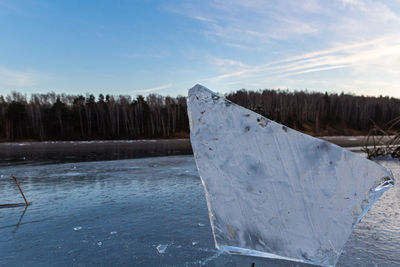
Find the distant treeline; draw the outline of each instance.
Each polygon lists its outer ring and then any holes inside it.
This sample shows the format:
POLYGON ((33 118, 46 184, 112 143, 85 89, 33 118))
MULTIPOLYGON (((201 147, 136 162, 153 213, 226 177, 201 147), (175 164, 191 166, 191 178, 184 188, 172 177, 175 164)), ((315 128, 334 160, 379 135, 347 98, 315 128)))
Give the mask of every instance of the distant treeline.
POLYGON ((228 94, 227 98, 233 102, 246 107, 269 118, 295 129, 315 135, 358 135, 368 134, 369 129, 375 124, 382 125, 400 116, 400 100, 392 97, 383 97, 357 96, 343 93, 339 94, 334 94, 299 91, 301 92, 279 91, 274 90, 252 91, 241 90, 234 93, 228 94))
MULTIPOLYGON (((159 138, 188 137, 189 129, 186 105, 186 98, 182 96, 172 97, 152 94, 146 97, 140 95, 135 98, 123 95, 117 96, 99 94, 97 98, 93 95, 71 95, 50 93, 46 94, 33 94, 28 98, 24 95, 15 92, 7 96, 0 96, 0 139, 4 141, 23 140, 76 140, 159 138)), ((336 94, 266 90, 262 91, 251 91, 242 90, 225 95, 231 101, 255 111, 269 118, 293 128, 316 135, 333 135, 366 134, 375 122, 382 125, 400 115, 400 99, 385 97, 373 97, 357 96, 346 94, 336 94)))

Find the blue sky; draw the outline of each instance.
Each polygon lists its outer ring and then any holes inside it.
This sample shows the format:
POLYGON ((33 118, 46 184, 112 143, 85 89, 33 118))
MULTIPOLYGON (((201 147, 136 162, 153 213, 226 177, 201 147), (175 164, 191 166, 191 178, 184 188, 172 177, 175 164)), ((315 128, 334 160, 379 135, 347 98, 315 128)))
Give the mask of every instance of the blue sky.
POLYGON ((223 93, 243 88, 256 89, 264 88, 337 92, 350 92, 355 94, 400 96, 400 1, 338 0, 329 1, 323 0, 282 1, 258 0, 203 1, 103 0, 81 1, 71 0, 0 0, 0 94, 8 94, 13 90, 28 94, 49 92, 78 94, 91 93, 95 94, 104 93, 136 95, 154 93, 165 95, 186 95, 187 89, 199 82, 213 90, 223 93))

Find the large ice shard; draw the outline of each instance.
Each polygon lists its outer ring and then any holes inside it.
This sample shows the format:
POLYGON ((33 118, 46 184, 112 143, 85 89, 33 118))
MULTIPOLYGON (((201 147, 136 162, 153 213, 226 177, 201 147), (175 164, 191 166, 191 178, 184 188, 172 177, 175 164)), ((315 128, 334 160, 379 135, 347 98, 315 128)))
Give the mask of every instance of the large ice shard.
POLYGON ((393 186, 394 180, 391 172, 379 165, 347 150, 330 143, 301 133, 277 123, 229 101, 200 85, 196 85, 189 90, 188 109, 191 131, 190 136, 197 166, 205 191, 216 247, 226 252, 289 260, 327 266, 335 265, 345 244, 349 237, 353 228, 383 192, 393 186))

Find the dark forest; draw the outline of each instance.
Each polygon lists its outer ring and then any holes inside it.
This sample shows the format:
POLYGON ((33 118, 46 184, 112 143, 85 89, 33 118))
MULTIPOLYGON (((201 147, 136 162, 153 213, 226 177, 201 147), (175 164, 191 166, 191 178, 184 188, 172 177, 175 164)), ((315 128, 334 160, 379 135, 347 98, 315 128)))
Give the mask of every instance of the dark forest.
MULTIPOLYGON (((44 94, 34 94, 29 97, 19 93, 14 92, 7 96, 0 96, 0 141, 30 140, 91 140, 165 138, 184 138, 189 136, 189 128, 186 107, 186 98, 182 96, 172 97, 153 94, 146 97, 140 96, 134 97, 123 95, 117 96, 100 94, 97 98, 93 95, 71 95, 50 93, 44 94)), ((400 100, 395 98, 358 96, 347 94, 333 94, 297 91, 297 92, 274 90, 252 91, 240 90, 224 95, 231 101, 254 111, 294 129, 317 136, 328 135, 366 135, 373 124, 382 125, 400 115, 400 100)))

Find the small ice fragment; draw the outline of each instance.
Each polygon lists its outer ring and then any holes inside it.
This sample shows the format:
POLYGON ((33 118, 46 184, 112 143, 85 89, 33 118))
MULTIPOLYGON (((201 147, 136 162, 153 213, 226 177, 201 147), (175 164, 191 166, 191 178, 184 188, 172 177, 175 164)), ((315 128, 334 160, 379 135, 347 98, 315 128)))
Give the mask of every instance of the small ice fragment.
POLYGON ((194 246, 198 245, 199 242, 195 241, 193 242, 192 243, 193 247, 194 246))
POLYGON ((156 248, 159 254, 161 254, 165 253, 166 250, 169 245, 170 244, 158 244, 156 248))
POLYGON ((97 245, 100 247, 102 246, 102 242, 100 241, 96 243, 98 244, 97 245))
POLYGON ((198 223, 198 225, 197 223, 198 227, 202 227, 206 225, 202 223, 198 223))
POLYGON ((177 245, 176 248, 178 248, 178 249, 183 247, 181 245, 177 245))
POLYGON ((81 226, 77 226, 73 228, 73 230, 78 231, 79 231, 83 228, 81 226))
POLYGON ((109 233, 112 235, 117 234, 117 232, 115 231, 113 231, 109 233))

